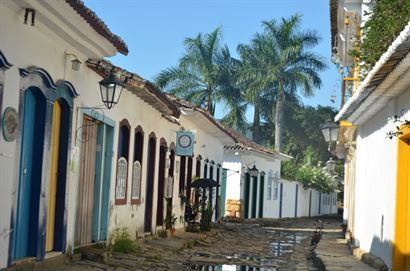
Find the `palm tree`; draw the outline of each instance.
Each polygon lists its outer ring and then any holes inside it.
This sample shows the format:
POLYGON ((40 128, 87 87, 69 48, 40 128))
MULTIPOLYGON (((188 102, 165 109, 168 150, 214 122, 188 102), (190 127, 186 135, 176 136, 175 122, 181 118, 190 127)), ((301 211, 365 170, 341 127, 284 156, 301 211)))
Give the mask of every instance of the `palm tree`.
POLYGON ((255 37, 249 45, 242 44, 238 45, 237 50, 241 58, 242 64, 238 72, 238 83, 241 87, 243 96, 246 101, 254 106, 254 111, 252 129, 252 140, 260 144, 261 136, 260 132, 261 126, 261 108, 266 102, 263 97, 266 93, 266 87, 264 79, 265 67, 263 64, 265 56, 264 49, 266 42, 263 42, 264 37, 257 33, 255 37))
POLYGON ((217 82, 220 90, 219 95, 225 106, 227 113, 222 120, 223 124, 243 134, 245 133, 248 128, 245 115, 248 104, 242 94, 241 86, 238 82, 238 71, 241 69, 242 63, 241 61, 232 57, 227 46, 222 48, 220 56, 217 58, 219 70, 217 82))
POLYGON ((199 34, 194 38, 186 38, 184 42, 186 52, 180 60, 178 65, 167 69, 159 73, 155 79, 156 84, 162 89, 172 94, 188 100, 199 106, 205 108, 210 114, 214 115, 215 103, 220 100, 220 90, 217 81, 219 72, 218 59, 221 55, 221 47, 220 42, 221 30, 218 28, 208 34, 199 34))
POLYGON ((287 19, 283 18, 279 24, 274 20, 262 22, 264 29, 263 34, 256 34, 255 38, 251 41, 251 46, 244 46, 245 50, 253 50, 252 56, 255 64, 247 70, 247 78, 253 77, 258 90, 259 96, 271 91, 276 97, 276 108, 272 110, 275 120, 275 148, 279 151, 282 147, 282 142, 284 111, 286 93, 295 93, 299 90, 303 96, 308 97, 314 95, 314 88, 318 88, 322 85, 318 72, 324 70, 326 66, 322 58, 308 50, 318 44, 319 38, 315 32, 307 31, 300 31, 301 18, 298 14, 287 19))

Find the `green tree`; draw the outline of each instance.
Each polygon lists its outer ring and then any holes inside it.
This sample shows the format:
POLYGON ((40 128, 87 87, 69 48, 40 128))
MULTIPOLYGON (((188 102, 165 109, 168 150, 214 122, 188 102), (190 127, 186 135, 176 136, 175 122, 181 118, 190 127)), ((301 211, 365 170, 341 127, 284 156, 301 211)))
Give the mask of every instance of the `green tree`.
MULTIPOLYGON (((275 149, 280 150, 283 144, 282 142, 284 126, 285 98, 287 93, 295 93, 299 90, 301 94, 308 97, 314 95, 314 88, 318 88, 322 85, 318 72, 323 70, 327 67, 321 57, 308 50, 317 45, 319 41, 318 35, 313 31, 300 31, 301 18, 298 14, 289 18, 282 18, 279 24, 275 20, 265 21, 262 22, 264 30, 262 34, 256 34, 250 45, 242 45, 239 49, 245 59, 251 59, 252 66, 248 64, 245 78, 249 80, 253 80, 251 91, 254 97, 260 97, 267 93, 271 92, 271 95, 276 97, 276 108, 271 110, 275 117, 275 149)), ((256 100, 256 105, 262 101, 256 100)))
POLYGON ((219 81, 221 78, 219 64, 228 61, 222 58, 230 59, 229 49, 222 48, 220 40, 221 38, 221 30, 218 28, 210 33, 204 35, 200 33, 194 38, 186 38, 184 44, 186 52, 181 58, 177 66, 169 68, 159 73, 155 79, 156 84, 163 90, 172 94, 188 100, 201 107, 207 110, 210 114, 214 115, 215 108, 215 104, 223 99, 223 92, 219 81))

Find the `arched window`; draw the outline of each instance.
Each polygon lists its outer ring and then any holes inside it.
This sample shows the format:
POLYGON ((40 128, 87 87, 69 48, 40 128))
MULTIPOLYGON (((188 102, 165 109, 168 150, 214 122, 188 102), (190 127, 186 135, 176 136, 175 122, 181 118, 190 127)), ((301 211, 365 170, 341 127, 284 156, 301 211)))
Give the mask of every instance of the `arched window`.
POLYGON ((126 204, 127 198, 127 177, 129 157, 129 148, 130 132, 131 128, 129 122, 125 119, 120 122, 119 129, 118 145, 117 166, 117 171, 115 191, 115 204, 118 205, 126 204))
POLYGON ((143 146, 144 134, 143 129, 139 126, 135 129, 134 138, 134 155, 132 175, 132 179, 131 200, 131 204, 139 204, 141 199, 141 188, 142 168, 143 146))

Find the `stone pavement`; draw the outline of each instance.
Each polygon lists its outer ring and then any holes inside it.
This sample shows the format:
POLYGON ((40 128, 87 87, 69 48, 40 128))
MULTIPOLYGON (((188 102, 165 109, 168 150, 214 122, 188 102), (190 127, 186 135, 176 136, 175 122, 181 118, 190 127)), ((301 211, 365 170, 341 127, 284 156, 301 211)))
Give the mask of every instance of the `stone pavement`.
POLYGON ((326 271, 344 271, 348 270, 361 271, 372 271, 377 270, 364 263, 355 257, 348 248, 346 240, 343 237, 341 232, 336 233, 324 232, 321 240, 316 247, 315 252, 317 257, 320 259, 324 266, 326 271))

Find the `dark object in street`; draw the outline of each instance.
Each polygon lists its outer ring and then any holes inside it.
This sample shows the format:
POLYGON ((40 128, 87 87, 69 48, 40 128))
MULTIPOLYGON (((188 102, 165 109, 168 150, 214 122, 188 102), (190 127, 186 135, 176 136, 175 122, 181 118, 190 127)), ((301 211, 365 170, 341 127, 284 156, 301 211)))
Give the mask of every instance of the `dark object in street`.
POLYGON ((318 220, 316 224, 315 222, 313 223, 316 227, 316 228, 312 235, 311 241, 311 245, 313 246, 319 243, 320 240, 322 236, 323 224, 324 223, 320 220, 318 220))
POLYGON ((206 188, 219 187, 220 185, 215 181, 211 179, 205 178, 201 178, 195 181, 191 184, 191 188, 206 188))

